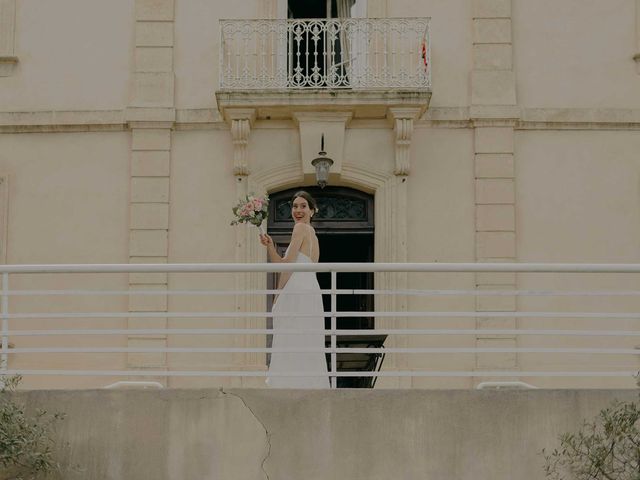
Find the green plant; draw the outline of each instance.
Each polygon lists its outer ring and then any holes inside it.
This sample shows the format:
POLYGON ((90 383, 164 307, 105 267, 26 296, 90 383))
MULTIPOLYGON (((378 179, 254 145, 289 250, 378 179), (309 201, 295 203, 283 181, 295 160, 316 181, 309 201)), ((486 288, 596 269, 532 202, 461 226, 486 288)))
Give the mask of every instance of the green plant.
POLYGON ((34 416, 27 416, 24 406, 15 402, 9 394, 16 389, 21 380, 19 376, 0 377, 0 480, 35 478, 38 474, 45 474, 53 471, 58 467, 53 454, 54 440, 52 435, 55 424, 64 418, 64 414, 58 413, 50 414, 43 410, 37 410, 34 416))
POLYGON ((616 401, 609 407, 602 410, 593 422, 585 422, 577 433, 565 433, 560 436, 560 447, 548 453, 543 450, 546 476, 555 480, 640 480, 640 409, 637 401, 623 402, 616 401))

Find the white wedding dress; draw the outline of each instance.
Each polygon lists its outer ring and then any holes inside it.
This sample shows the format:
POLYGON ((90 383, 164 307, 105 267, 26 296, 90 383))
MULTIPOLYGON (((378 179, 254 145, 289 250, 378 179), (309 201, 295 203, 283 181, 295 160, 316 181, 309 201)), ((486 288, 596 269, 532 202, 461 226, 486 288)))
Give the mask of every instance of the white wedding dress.
MULTIPOLYGON (((293 272, 285 286, 281 291, 272 309, 273 314, 286 314, 286 316, 273 316, 273 348, 307 348, 322 349, 326 346, 324 334, 294 334, 278 333, 279 330, 323 330, 325 324, 323 302, 315 272, 293 272), (288 292, 302 290, 312 292, 300 294, 288 292), (299 316, 299 313, 318 315, 299 316)), ((321 389, 330 387, 325 355, 323 352, 296 353, 272 352, 269 373, 293 372, 304 374, 300 376, 267 376, 266 384, 271 388, 321 389), (305 373, 322 375, 304 375, 305 373)), ((299 252, 295 263, 314 263, 309 256, 299 252)))

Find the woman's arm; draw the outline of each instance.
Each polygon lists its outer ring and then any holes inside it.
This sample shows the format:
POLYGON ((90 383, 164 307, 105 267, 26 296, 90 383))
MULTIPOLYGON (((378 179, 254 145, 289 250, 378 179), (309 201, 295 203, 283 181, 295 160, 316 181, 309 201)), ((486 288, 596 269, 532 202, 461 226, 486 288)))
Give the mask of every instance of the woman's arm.
POLYGON ((282 258, 277 252, 274 243, 269 235, 261 235, 261 243, 266 246, 270 262, 275 263, 293 263, 297 257, 298 251, 299 251, 304 239, 306 227, 302 224, 296 224, 294 227, 289 247, 286 255, 282 258))
MULTIPOLYGON (((297 257, 297 254, 303 242, 305 234, 305 226, 301 224, 295 224, 289 247, 286 255, 282 258, 277 252, 275 246, 270 236, 266 235, 261 235, 261 243, 266 246, 270 262, 275 263, 293 263, 297 257)), ((291 272, 283 272, 279 274, 278 289, 283 289, 291 275, 291 272)))

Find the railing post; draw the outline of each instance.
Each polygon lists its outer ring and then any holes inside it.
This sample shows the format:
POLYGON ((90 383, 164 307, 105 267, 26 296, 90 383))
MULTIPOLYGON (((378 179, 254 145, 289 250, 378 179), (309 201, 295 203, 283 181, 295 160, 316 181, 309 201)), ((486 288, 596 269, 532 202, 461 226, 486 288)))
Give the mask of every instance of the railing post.
POLYGON ((8 355, 7 351, 9 346, 8 342, 9 334, 9 322, 7 317, 8 313, 8 299, 9 287, 8 283, 9 279, 9 274, 5 271, 2 275, 2 295, 1 306, 2 328, 2 340, 1 344, 3 352, 0 359, 0 373, 5 373, 8 369, 8 355))
POLYGON ((335 389, 337 386, 337 377, 335 376, 337 372, 337 355, 336 351, 337 345, 337 316, 336 318, 337 310, 337 300, 336 296, 337 286, 337 271, 331 271, 331 375, 331 388, 335 389))
POLYGON ((224 29, 224 22, 220 21, 219 27, 220 35, 219 39, 220 45, 218 57, 218 78, 219 84, 222 88, 227 82, 225 78, 224 71, 225 40, 224 29))

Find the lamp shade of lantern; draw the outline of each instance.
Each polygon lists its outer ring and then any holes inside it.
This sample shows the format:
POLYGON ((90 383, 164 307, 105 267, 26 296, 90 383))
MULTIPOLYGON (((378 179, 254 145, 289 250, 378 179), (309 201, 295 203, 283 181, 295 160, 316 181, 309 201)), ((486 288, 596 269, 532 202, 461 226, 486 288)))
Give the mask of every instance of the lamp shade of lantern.
MULTIPOLYGON (((315 167, 317 184, 322 188, 326 186, 328 182, 330 168, 333 164, 333 160, 325 156, 321 156, 312 161, 312 165, 315 167)), ((326 155, 326 152, 320 152, 321 155, 323 154, 326 155)))

